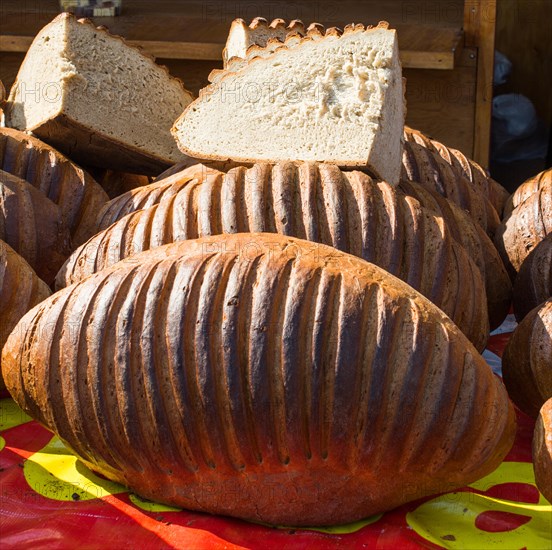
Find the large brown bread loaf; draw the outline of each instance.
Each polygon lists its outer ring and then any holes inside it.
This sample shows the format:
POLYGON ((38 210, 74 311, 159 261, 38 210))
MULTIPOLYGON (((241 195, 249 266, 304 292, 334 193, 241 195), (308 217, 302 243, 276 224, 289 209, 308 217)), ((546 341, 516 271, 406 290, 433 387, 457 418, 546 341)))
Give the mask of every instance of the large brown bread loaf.
POLYGON ((32 185, 40 190, 51 200, 60 207, 64 221, 69 228, 74 246, 80 245, 92 235, 96 215, 101 206, 107 202, 109 197, 92 177, 53 148, 34 137, 14 129, 0 128, 0 169, 26 180, 32 185))
POLYGON ((71 244, 69 232, 62 219, 61 209, 38 190, 24 180, 0 170, 0 238, 8 244, 27 261, 30 265, 47 284, 53 284, 57 272, 71 253, 71 244))
POLYGON ((466 178, 455 173, 449 164, 438 153, 415 142, 405 141, 402 160, 403 166, 402 179, 415 181, 428 188, 438 192, 455 203, 461 208, 469 213, 474 220, 479 223, 489 236, 493 237, 500 223, 499 215, 487 197, 481 192, 474 190, 466 178))
POLYGON ((418 144, 430 150, 438 153, 450 166, 455 174, 459 177, 466 178, 476 193, 481 193, 487 197, 499 215, 502 215, 506 203, 510 197, 510 193, 502 186, 488 175, 480 165, 468 158, 460 151, 456 149, 450 148, 439 142, 428 137, 421 132, 405 126, 404 135, 405 140, 418 144))
MULTIPOLYGON (((330 245, 376 264, 409 284, 436 304, 456 322, 478 349, 484 349, 489 331, 484 282, 480 271, 461 245, 451 237, 442 219, 435 217, 416 201, 386 183, 377 183, 362 172, 343 172, 333 165, 280 163, 275 165, 259 164, 250 169, 236 168, 225 174, 209 171, 205 179, 195 179, 184 185, 180 191, 148 209, 134 212, 95 236, 74 252, 57 277, 58 288, 64 287, 136 253, 176 241, 226 233, 253 232, 278 233, 330 245)), ((164 189, 168 180, 159 181, 160 188, 164 189)))
POLYGON ((517 320, 521 321, 529 312, 552 296, 552 233, 549 233, 531 252, 524 261, 517 276, 514 288, 514 310, 517 320))
POLYGON ((440 310, 407 285, 373 265, 330 247, 274 234, 238 234, 181 242, 139 254, 65 289, 26 315, 11 335, 3 351, 3 371, 8 388, 21 407, 59 435, 93 470, 128 486, 143 497, 191 509, 277 524, 326 525, 353 521, 427 495, 466 485, 494 470, 511 447, 515 432, 515 414, 502 384, 463 334, 440 310))
MULTIPOLYGON (((51 292, 47 285, 39 279, 27 262, 2 240, 0 240, 0 351, 4 345, 9 335, 20 319, 32 308, 50 296, 51 292)), ((0 375, 0 390, 6 389, 2 378, 0 375)))
POLYGON ((495 237, 495 243, 512 278, 515 277, 525 259, 537 244, 541 242, 552 230, 552 180, 549 180, 523 202, 506 218, 500 226, 495 237))
POLYGON ((492 331, 499 326, 508 314, 512 298, 512 285, 504 265, 493 243, 480 225, 473 221, 471 217, 454 203, 440 194, 414 182, 403 180, 398 187, 407 195, 415 198, 426 208, 436 215, 443 218, 450 233, 456 241, 462 244, 472 259, 479 268, 484 278, 488 305, 490 327, 492 331))
POLYGON ((552 181, 552 168, 541 172, 535 176, 527 180, 522 184, 518 188, 511 196, 505 207, 504 214, 505 218, 511 214, 511 212, 532 195, 537 192, 545 185, 552 181))
POLYGON ((542 407, 536 422, 533 440, 533 462, 536 484, 539 490, 548 501, 552 503, 552 399, 549 399, 542 407))
POLYGON ((180 191, 193 179, 193 175, 188 175, 188 171, 185 170, 163 179, 127 192, 111 200, 104 205, 97 215, 94 227, 94 232, 96 233, 108 227, 123 217, 135 211, 145 209, 158 203, 165 198, 169 198, 180 191))
POLYGON ((530 312, 515 330, 505 350, 502 362, 503 378, 511 398, 518 407, 527 414, 536 418, 543 403, 552 397, 552 298, 530 312))

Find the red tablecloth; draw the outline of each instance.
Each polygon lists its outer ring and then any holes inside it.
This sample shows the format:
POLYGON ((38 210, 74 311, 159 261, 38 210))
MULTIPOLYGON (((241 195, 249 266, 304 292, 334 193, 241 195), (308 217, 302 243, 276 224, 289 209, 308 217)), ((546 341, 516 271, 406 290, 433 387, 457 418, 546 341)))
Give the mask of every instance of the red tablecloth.
MULTIPOLYGON (((427 498, 355 524, 323 530, 266 527, 233 519, 179 510, 143 501, 120 486, 99 478, 77 461, 50 432, 25 416, 10 399, 0 400, 0 499, 0 543, 3 549, 67 548, 106 549, 141 548, 217 549, 260 548, 264 549, 345 548, 409 549, 414 548, 552 549, 552 507, 535 488, 531 459, 531 442, 534 422, 522 413, 518 414, 519 427, 515 444, 505 461, 495 472, 471 486, 451 493, 427 498)), ((508 336, 493 336, 488 347, 494 354, 501 354, 508 336)))

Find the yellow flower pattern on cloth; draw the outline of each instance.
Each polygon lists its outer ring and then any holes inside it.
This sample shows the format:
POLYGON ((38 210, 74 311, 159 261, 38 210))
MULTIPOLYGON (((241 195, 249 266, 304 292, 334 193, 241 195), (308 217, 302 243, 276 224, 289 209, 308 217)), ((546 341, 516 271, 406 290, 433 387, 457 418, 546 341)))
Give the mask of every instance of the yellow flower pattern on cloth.
MULTIPOLYGON (((538 496, 538 503, 520 502, 464 491, 445 494, 426 502, 407 515, 407 523, 424 539, 446 548, 473 550, 487 549, 524 548, 528 550, 538 550, 551 547, 552 519, 552 505, 535 488, 535 492, 538 496), (486 517, 504 518, 504 530, 500 530, 500 521, 494 521, 493 531, 481 529, 486 517), (508 519, 515 525, 514 529, 508 529, 508 519)), ((475 489, 487 492, 500 485, 512 483, 535 486, 533 467, 531 463, 523 462, 504 462, 493 472, 470 486, 475 489)))

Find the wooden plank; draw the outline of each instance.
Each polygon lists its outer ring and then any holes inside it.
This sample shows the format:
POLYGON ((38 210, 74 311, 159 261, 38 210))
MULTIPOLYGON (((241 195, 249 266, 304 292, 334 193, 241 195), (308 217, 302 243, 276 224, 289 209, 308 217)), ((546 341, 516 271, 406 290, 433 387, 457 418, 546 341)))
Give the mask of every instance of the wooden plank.
MULTIPOLYGON (((462 40, 462 32, 458 29, 441 29, 405 27, 398 28, 399 44, 407 45, 400 50, 402 63, 404 68, 417 68, 451 70, 454 68, 455 60, 461 48, 462 40)), ((175 42, 159 40, 129 40, 129 43, 139 45, 156 57, 175 59, 221 60, 223 43, 201 42, 175 42)), ((0 35, 0 51, 11 52, 26 52, 32 41, 31 36, 0 35)))
POLYGON ((447 145, 458 149, 468 156, 472 158, 474 143, 474 108, 477 80, 477 69, 474 49, 465 48, 454 71, 426 70, 405 70, 404 75, 407 80, 406 90, 407 106, 407 124, 424 132, 447 145))
POLYGON ((477 82, 475 102, 474 146, 473 159, 486 168, 489 167, 493 86, 495 33, 496 17, 496 0, 465 0, 465 34, 466 44, 477 47, 477 82))

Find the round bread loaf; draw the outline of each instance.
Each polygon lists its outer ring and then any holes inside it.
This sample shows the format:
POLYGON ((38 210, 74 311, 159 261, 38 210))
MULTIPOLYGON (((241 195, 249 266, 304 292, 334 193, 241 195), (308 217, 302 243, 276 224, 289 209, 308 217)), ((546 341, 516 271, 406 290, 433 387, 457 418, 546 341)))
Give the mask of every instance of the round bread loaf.
POLYGON ((552 299, 549 299, 528 314, 515 330, 505 350, 502 361, 503 379, 511 398, 518 407, 527 414, 536 418, 542 405, 552 397, 552 299))
POLYGON ((517 276, 514 289, 514 310, 517 320, 521 321, 529 312, 552 296, 552 233, 549 233, 531 252, 524 261, 517 276))
POLYGON ((432 190, 436 191, 456 204, 470 215, 484 230, 492 239, 500 223, 500 218, 497 212, 485 194, 480 191, 474 190, 467 179, 462 175, 455 173, 451 166, 444 160, 438 152, 411 141, 405 141, 402 160, 402 179, 412 180, 432 190))
POLYGON ((504 218, 507 218, 511 213, 511 212, 532 195, 540 190, 542 186, 552 181, 552 167, 550 169, 543 171, 522 183, 510 197, 506 204, 504 211, 504 218))
MULTIPOLYGON (((442 218, 438 218, 422 207, 417 200, 407 197, 399 190, 383 182, 377 183, 361 172, 343 172, 333 165, 280 163, 275 165, 259 164, 250 169, 242 167, 230 170, 227 175, 210 169, 203 178, 183 183, 177 193, 173 194, 174 185, 167 180, 158 182, 159 188, 150 187, 152 194, 165 196, 162 201, 148 209, 134 212, 97 234, 74 253, 60 271, 57 278, 58 289, 64 287, 136 253, 176 241, 212 235, 245 232, 261 232, 278 233, 330 245, 376 264, 409 284, 441 308, 465 333, 478 349, 484 349, 489 331, 484 281, 480 271, 461 245, 452 238, 442 218)), ((144 193, 132 195, 131 204, 144 193)), ((118 203, 128 208, 122 198, 118 203)))
POLYGON ((503 221, 496 234, 495 243, 512 278, 516 276, 523 262, 536 245, 540 243, 552 230, 552 180, 549 180, 523 202, 503 221))
POLYGON ((101 206, 107 202, 109 198, 99 184, 88 174, 56 150, 38 139, 18 130, 7 128, 0 128, 0 169, 10 173, 25 180, 38 189, 61 209, 63 220, 71 232, 73 245, 77 247, 93 235, 96 216, 101 206))
POLYGON ((450 233, 455 240, 463 245, 470 257, 479 268, 484 278, 488 307, 490 328, 493 330, 501 325, 509 311, 512 299, 512 284, 498 251, 488 236, 483 230, 480 225, 473 221, 471 217, 454 203, 440 194, 414 182, 403 180, 398 187, 407 195, 415 198, 426 208, 436 215, 442 217, 450 233))
POLYGON ((9 390, 22 409, 59 435, 92 469, 126 486, 146 498, 186 508, 274 524, 297 525, 327 525, 354 521, 427 495, 463 486, 495 470, 511 447, 515 432, 515 414, 504 387, 472 345, 446 315, 409 286, 374 265, 330 247, 275 234, 235 234, 174 243, 129 258, 63 290, 27 314, 12 333, 2 353, 3 373, 9 390))
POLYGON ((542 407, 536 422, 533 440, 533 462, 536 484, 539 490, 548 501, 552 503, 552 399, 549 399, 542 407))
MULTIPOLYGON (((27 311, 50 296, 51 292, 47 285, 39 279, 27 262, 2 240, 0 240, 0 351, 5 343, 10 333, 27 311)), ((0 389, 6 388, 0 375, 0 389)))
POLYGON ((404 137, 406 141, 416 143, 434 152, 437 152, 441 157, 452 169, 454 174, 458 177, 465 178, 470 184, 473 190, 477 193, 481 193, 487 197, 499 215, 499 217, 502 213, 505 205, 511 194, 502 186, 488 175, 482 167, 474 161, 468 158, 460 151, 456 149, 450 148, 437 141, 431 139, 418 130, 414 130, 405 126, 404 133, 404 137))
POLYGON ((12 247, 17 253, 21 255, 47 284, 53 284, 57 272, 71 253, 71 242, 69 232, 63 221, 61 211, 58 206, 27 182, 8 173, 0 170, 0 238, 12 247))

